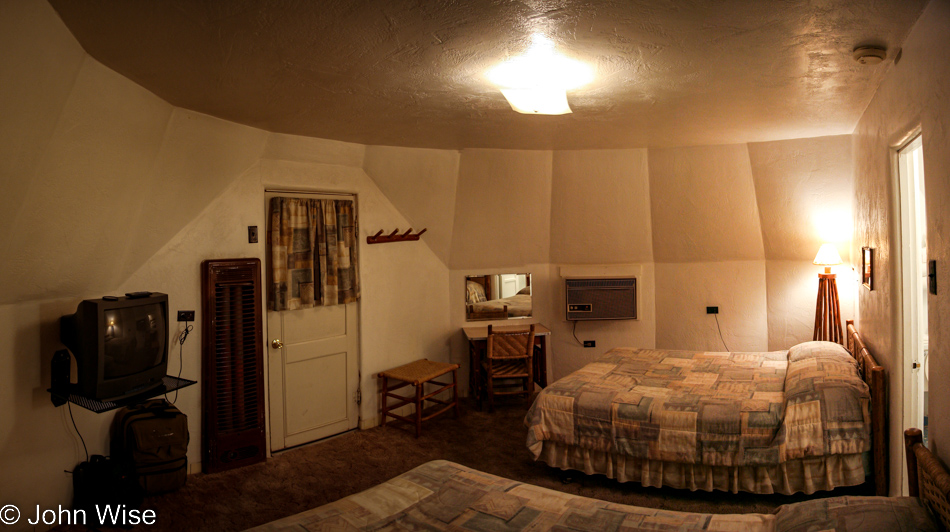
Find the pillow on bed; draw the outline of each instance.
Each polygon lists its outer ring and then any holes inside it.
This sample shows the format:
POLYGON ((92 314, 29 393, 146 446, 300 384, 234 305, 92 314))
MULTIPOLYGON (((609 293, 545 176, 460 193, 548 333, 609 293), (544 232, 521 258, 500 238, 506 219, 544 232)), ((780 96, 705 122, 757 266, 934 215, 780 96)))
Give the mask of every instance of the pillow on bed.
POLYGON ((519 291, 518 290, 517 295, 530 295, 531 291, 530 286, 526 286, 519 291))
POLYGON ((478 303, 487 301, 487 299, 484 288, 481 284, 471 281, 466 281, 466 301, 469 303, 478 303))
POLYGON ((833 454, 850 454, 864 452, 870 449, 870 393, 867 385, 860 376, 856 364, 847 356, 833 353, 826 356, 792 357, 790 352, 785 378, 785 410, 780 433, 785 442, 785 459, 792 459, 833 454))
POLYGON ((798 344, 790 348, 788 352, 788 362, 795 362, 807 359, 829 357, 840 359, 856 364, 855 360, 847 350, 841 345, 837 343, 825 341, 811 341, 798 344))
POLYGON ((825 356, 812 356, 793 359, 790 352, 786 374, 784 391, 787 400, 802 394, 813 394, 824 388, 851 388, 857 397, 869 397, 868 386, 861 377, 856 362, 848 355, 841 356, 832 353, 825 356))
POLYGON ((807 532, 821 530, 846 530, 850 532, 880 532, 938 531, 928 511, 916 498, 904 497, 885 497, 839 496, 784 505, 775 510, 775 532, 807 532))

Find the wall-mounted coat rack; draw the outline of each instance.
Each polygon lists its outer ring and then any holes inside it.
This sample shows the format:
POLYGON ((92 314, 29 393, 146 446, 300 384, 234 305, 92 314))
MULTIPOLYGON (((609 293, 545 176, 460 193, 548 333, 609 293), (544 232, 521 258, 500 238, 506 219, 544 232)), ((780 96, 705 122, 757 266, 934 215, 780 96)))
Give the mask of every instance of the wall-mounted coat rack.
POLYGON ((423 233, 427 231, 426 227, 416 234, 412 234, 412 228, 401 234, 399 234, 399 230, 398 228, 388 235, 382 235, 383 231, 379 230, 375 235, 367 236, 367 244, 373 244, 406 241, 417 241, 423 233))

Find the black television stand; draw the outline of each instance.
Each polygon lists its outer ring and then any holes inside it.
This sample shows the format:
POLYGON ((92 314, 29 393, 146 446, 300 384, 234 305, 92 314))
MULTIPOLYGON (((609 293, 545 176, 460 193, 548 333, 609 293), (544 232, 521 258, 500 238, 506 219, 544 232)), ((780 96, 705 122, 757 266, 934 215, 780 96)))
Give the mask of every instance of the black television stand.
POLYGON ((68 397, 64 397, 50 389, 53 402, 57 406, 64 403, 64 399, 96 413, 102 413, 142 402, 148 399, 195 384, 197 381, 166 375, 161 385, 138 394, 113 401, 103 401, 83 396, 75 392, 75 386, 71 385, 68 397))

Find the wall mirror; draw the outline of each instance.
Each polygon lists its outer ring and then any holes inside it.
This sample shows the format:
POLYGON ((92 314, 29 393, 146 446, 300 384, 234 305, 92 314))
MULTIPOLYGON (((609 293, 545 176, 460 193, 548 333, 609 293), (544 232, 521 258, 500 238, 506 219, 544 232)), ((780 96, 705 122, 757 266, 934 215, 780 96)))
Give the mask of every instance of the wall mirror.
POLYGON ((466 276, 465 294, 466 321, 523 318, 532 316, 532 291, 530 274, 526 273, 514 274, 494 274, 466 276))

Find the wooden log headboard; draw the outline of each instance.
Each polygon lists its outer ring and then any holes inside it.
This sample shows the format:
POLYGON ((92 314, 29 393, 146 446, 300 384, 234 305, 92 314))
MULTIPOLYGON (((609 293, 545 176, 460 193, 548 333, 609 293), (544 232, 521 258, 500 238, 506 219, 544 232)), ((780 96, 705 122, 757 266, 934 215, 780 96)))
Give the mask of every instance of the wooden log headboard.
POLYGON ((857 361, 862 377, 868 385, 871 396, 872 435, 872 456, 875 490, 875 494, 879 496, 888 496, 889 469, 887 417, 888 402, 886 372, 869 351, 855 328, 853 320, 847 320, 847 349, 857 361))

